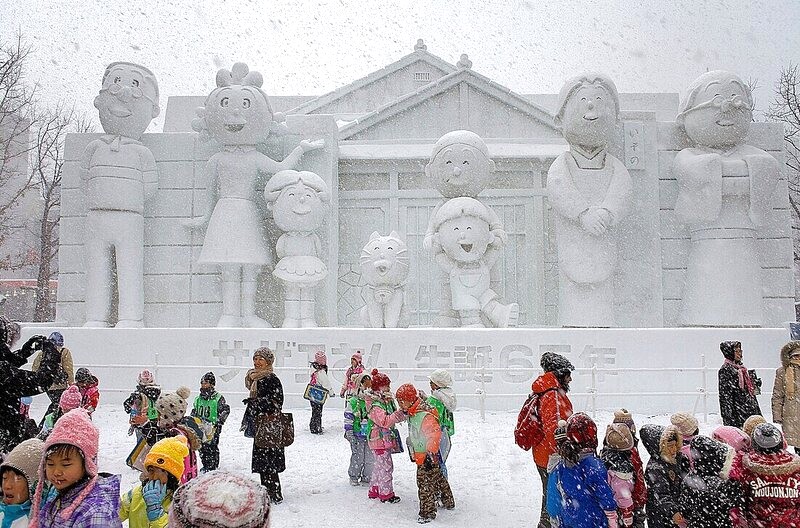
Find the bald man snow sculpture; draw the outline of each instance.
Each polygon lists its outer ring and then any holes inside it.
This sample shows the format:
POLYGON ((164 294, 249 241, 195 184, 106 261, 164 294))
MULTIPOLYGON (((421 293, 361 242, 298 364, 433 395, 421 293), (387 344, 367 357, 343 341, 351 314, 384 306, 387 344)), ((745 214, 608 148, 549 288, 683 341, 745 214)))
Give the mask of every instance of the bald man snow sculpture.
POLYGON ((107 327, 111 319, 113 274, 112 263, 116 262, 116 276, 118 288, 118 327, 142 327, 144 302, 143 281, 144 203, 156 193, 158 180, 154 155, 139 140, 153 118, 159 114, 159 93, 156 78, 150 70, 142 66, 126 62, 115 62, 106 67, 100 92, 94 101, 105 135, 87 145, 81 159, 81 173, 88 209, 86 220, 86 327, 107 327))
POLYGON ((548 170, 547 187, 549 201, 554 210, 559 272, 559 325, 574 327, 610 327, 615 325, 613 277, 618 259, 618 238, 616 227, 626 214, 631 198, 631 179, 625 166, 607 151, 619 115, 619 102, 616 88, 610 77, 597 73, 585 73, 569 80, 560 91, 555 123, 561 130, 570 147, 569 151, 559 155, 548 170))
POLYGON ((694 145, 679 152, 673 163, 673 171, 678 183, 678 195, 675 208, 676 216, 690 227, 691 238, 680 318, 681 324, 691 326, 758 326, 764 323, 760 267, 757 251, 756 228, 763 223, 771 207, 771 197, 780 175, 777 161, 765 151, 744 143, 752 118, 752 96, 749 88, 739 77, 727 71, 710 71, 700 76, 689 87, 681 105, 677 121, 694 145))

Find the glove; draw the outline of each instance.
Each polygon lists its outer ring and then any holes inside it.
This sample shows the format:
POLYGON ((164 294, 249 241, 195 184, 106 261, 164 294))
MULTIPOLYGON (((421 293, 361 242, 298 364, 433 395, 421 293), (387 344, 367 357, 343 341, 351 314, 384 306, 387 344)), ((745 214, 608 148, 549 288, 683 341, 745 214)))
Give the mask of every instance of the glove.
POLYGON ((142 493, 146 506, 147 517, 150 522, 157 520, 165 514, 162 503, 166 495, 166 486, 159 481, 149 481, 142 486, 142 493))
POLYGON ((41 350, 43 342, 46 341, 46 337, 42 335, 34 335, 26 341, 20 349, 20 353, 24 355, 27 358, 31 356, 36 350, 41 350))

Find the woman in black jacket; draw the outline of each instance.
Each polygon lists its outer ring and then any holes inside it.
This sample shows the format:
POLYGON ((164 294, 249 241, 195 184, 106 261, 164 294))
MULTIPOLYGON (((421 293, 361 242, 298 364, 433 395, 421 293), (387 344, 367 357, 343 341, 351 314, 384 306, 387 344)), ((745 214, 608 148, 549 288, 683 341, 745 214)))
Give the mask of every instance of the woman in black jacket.
MULTIPOLYGON (((265 347, 260 347, 254 353, 253 358, 254 368, 248 371, 245 377, 245 386, 250 392, 250 397, 244 400, 247 406, 245 412, 245 423, 249 422, 249 428, 253 427, 258 417, 264 415, 279 416, 284 400, 282 385, 279 379, 273 372, 274 354, 271 350, 265 347)), ((285 455, 283 446, 257 447, 254 440, 252 455, 252 472, 260 474, 261 482, 266 488, 272 502, 281 503, 283 499, 279 474, 285 470, 285 455)), ((243 427, 248 428, 244 423, 243 427)))
POLYGON ((762 414, 755 394, 760 388, 761 380, 754 376, 742 363, 742 352, 741 343, 737 341, 725 341, 720 344, 720 349, 725 359, 724 363, 718 372, 720 411, 724 425, 741 428, 748 417, 762 414))
POLYGON ((682 438, 676 427, 671 425, 666 427, 652 424, 645 424, 639 431, 642 443, 650 455, 645 471, 645 479, 647 487, 647 503, 646 508, 647 522, 648 528, 673 528, 683 519, 680 513, 679 502, 683 477, 681 473, 679 459, 684 458, 680 451, 682 443, 682 438))

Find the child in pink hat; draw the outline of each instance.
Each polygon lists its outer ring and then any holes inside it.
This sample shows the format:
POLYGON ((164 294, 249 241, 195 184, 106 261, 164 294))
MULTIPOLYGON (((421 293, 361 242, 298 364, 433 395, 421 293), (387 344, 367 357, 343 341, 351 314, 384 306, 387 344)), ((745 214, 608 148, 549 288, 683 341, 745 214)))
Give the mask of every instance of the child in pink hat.
POLYGON ((354 352, 351 357, 351 365, 347 370, 345 374, 345 381, 341 388, 340 395, 343 398, 352 396, 358 389, 358 388, 353 381, 355 374, 362 374, 365 369, 363 363, 363 358, 361 352, 354 352))
POLYGON ((58 408, 54 412, 50 413, 45 416, 42 424, 42 428, 38 435, 41 440, 46 440, 50 433, 53 429, 55 424, 63 415, 72 410, 81 407, 82 399, 81 393, 77 385, 70 385, 61 395, 58 408))
MULTIPOLYGON (((309 383, 312 387, 323 388, 329 395, 332 391, 332 386, 328 376, 327 357, 323 351, 316 351, 314 359, 310 364, 313 370, 310 379, 309 383)), ((310 430, 312 434, 323 434, 322 419, 322 412, 324 404, 324 400, 320 402, 310 398, 311 409, 310 430)))
POLYGON ((30 524, 30 528, 122 528, 119 518, 120 500, 120 475, 104 477, 98 474, 97 461, 99 442, 99 431, 93 424, 86 410, 81 407, 67 413, 57 421, 44 446, 44 454, 39 469, 39 481, 36 488, 30 524), (43 487, 45 479, 50 484, 51 490, 43 500, 43 487))

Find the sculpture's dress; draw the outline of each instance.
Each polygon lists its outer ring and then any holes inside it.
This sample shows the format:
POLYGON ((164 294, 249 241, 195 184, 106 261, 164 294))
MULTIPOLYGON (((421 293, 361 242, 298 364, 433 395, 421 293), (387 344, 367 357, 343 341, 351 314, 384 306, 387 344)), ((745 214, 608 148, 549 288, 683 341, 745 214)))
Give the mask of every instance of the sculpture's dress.
POLYGON ((758 259, 757 228, 771 205, 769 200, 778 177, 778 167, 773 157, 758 149, 743 144, 727 152, 709 148, 692 148, 681 151, 675 161, 675 174, 680 188, 675 211, 678 217, 688 224, 691 236, 681 314, 681 324, 689 326, 757 326, 763 323, 763 311, 760 264, 758 259))
POLYGON ((257 195, 254 189, 255 178, 261 167, 261 158, 266 157, 254 149, 249 151, 225 151, 215 154, 210 160, 210 170, 216 171, 219 196, 211 216, 198 262, 214 264, 229 264, 269 265, 274 261, 266 242, 263 216, 255 200, 257 195))
POLYGON ((327 274, 327 268, 324 262, 316 256, 317 252, 318 236, 313 233, 284 233, 278 243, 284 248, 285 256, 280 259, 273 272, 274 276, 287 282, 296 284, 302 287, 310 286, 325 278, 327 274))

